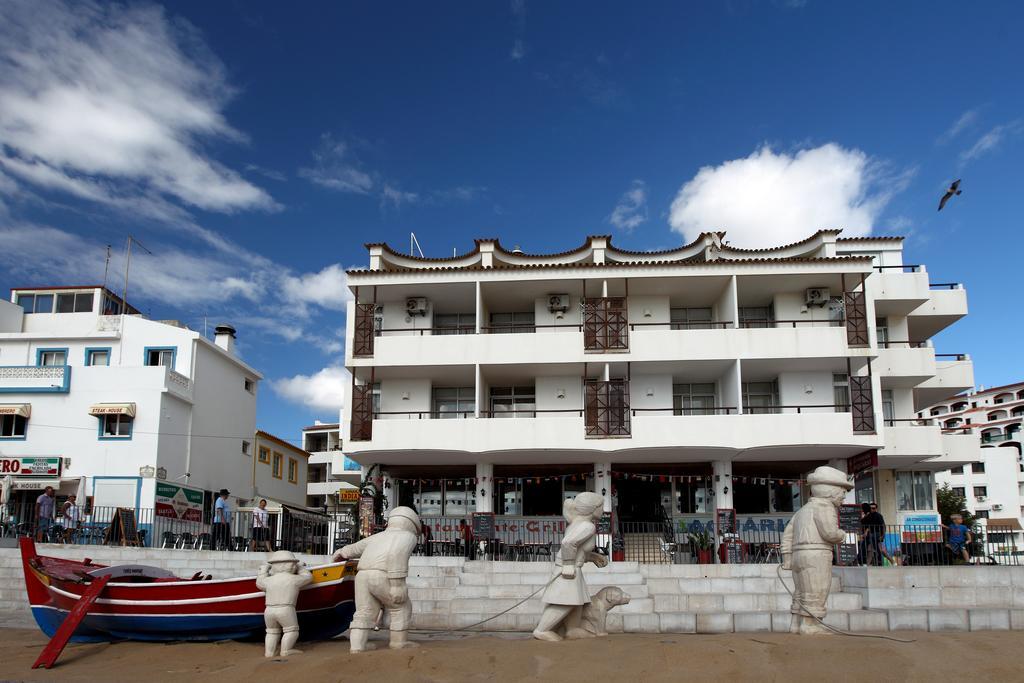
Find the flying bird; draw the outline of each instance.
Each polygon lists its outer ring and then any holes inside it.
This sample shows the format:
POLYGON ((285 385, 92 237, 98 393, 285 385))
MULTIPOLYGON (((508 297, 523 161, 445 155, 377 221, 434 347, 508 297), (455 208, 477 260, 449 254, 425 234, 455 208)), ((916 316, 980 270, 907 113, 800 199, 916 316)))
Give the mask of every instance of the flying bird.
POLYGON ((938 207, 938 211, 941 211, 951 197, 955 195, 959 195, 963 192, 959 189, 960 181, 962 180, 958 179, 953 182, 942 197, 938 207))

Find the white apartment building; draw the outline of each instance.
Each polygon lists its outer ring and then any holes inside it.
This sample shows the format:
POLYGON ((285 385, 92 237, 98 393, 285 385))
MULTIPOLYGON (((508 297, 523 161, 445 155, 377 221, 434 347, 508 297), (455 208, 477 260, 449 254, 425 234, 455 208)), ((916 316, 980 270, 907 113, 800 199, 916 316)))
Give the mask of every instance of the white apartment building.
POLYGON ((504 248, 496 239, 480 239, 468 253, 447 258, 421 258, 399 253, 384 244, 368 244, 369 267, 347 273, 354 300, 348 307, 345 363, 354 378, 343 411, 348 455, 365 468, 380 464, 390 505, 412 503, 425 515, 464 516, 473 510, 549 521, 560 519, 563 499, 585 489, 604 494, 606 510, 624 521, 664 519, 707 523, 718 508, 735 509, 740 528, 780 529, 808 495, 803 479, 818 465, 828 464, 856 471, 856 501, 877 500, 889 524, 935 522, 934 473, 978 458, 975 438, 919 423, 917 411, 973 386, 973 365, 966 355, 937 354, 926 340, 967 314, 966 291, 959 285, 932 285, 924 266, 904 264, 902 237, 840 238, 838 230, 823 230, 798 243, 767 249, 741 249, 724 242, 724 233, 705 233, 689 245, 658 252, 632 252, 614 246, 609 236, 592 236, 576 249, 554 254, 530 254, 504 248))
POLYGON ((350 511, 358 501, 358 486, 360 482, 361 470, 359 464, 349 458, 343 451, 343 444, 339 423, 323 423, 317 420, 314 425, 303 428, 302 433, 303 448, 310 453, 309 459, 307 493, 306 505, 311 508, 320 508, 332 513, 340 511, 350 511))
POLYGON ((215 491, 227 487, 235 498, 246 499, 252 495, 256 396, 261 374, 238 358, 234 350, 235 330, 229 326, 217 327, 216 343, 174 321, 150 321, 103 286, 12 289, 10 302, 0 302, 0 475, 13 475, 14 513, 20 520, 31 521, 35 499, 47 484, 56 487, 59 498, 74 493, 84 494, 83 507, 112 506, 147 509, 160 505, 210 508, 215 491))
POLYGON ((1012 529, 1016 540, 1020 546, 1024 521, 1024 464, 1021 457, 1021 431, 1024 420, 1024 382, 964 393, 920 411, 917 416, 934 422, 950 433, 969 433, 980 442, 979 460, 936 474, 936 483, 940 486, 947 483, 966 500, 967 509, 993 528, 1012 529))

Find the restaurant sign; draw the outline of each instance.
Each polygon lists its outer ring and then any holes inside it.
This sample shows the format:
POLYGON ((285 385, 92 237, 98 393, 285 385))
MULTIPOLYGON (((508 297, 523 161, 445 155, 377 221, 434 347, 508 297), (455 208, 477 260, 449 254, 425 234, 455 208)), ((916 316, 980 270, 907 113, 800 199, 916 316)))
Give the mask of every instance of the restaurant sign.
POLYGON ((0 458, 0 475, 8 474, 22 476, 59 476, 61 472, 62 457, 26 457, 8 458, 0 458))
POLYGON ((161 517, 185 521, 202 522, 204 493, 202 490, 164 482, 156 482, 155 515, 161 517))

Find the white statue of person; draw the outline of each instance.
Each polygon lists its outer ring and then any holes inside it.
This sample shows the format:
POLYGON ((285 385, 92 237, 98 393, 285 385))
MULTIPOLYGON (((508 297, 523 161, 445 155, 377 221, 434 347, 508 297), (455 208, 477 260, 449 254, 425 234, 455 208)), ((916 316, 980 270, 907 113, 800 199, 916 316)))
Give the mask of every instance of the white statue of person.
POLYGON ((407 636, 412 610, 406 582, 410 557, 415 549, 420 531, 420 520, 414 509, 399 506, 392 509, 388 517, 386 529, 343 548, 333 555, 334 561, 360 558, 355 583, 356 610, 352 621, 350 633, 350 651, 354 653, 371 649, 367 641, 382 607, 388 610, 390 617, 390 647, 394 649, 417 646, 407 636))
POLYGON ((266 626, 265 647, 265 657, 273 658, 279 643, 281 657, 302 653, 294 647, 299 635, 299 627, 296 606, 300 590, 314 581, 310 571, 300 564, 299 560, 289 551, 281 550, 272 554, 266 563, 260 567, 256 581, 257 587, 266 593, 264 617, 266 626))
POLYGON ((607 566, 607 558, 595 552, 596 523, 603 513, 603 495, 591 492, 583 492, 565 503, 563 510, 568 523, 555 563, 558 572, 541 596, 544 607, 539 623, 533 632, 535 638, 548 641, 561 641, 563 636, 558 632, 563 629, 567 638, 583 638, 594 636, 581 627, 583 606, 589 604, 591 600, 582 572, 583 565, 590 561, 599 567, 607 566))
POLYGON ((852 488, 845 473, 832 467, 817 467, 807 478, 812 498, 793 516, 784 532, 781 545, 782 568, 792 570, 795 587, 791 609, 791 633, 820 634, 829 632, 818 621, 826 616, 826 601, 830 590, 832 574, 833 546, 845 539, 846 533, 839 528, 837 511, 843 502, 847 491, 852 488))

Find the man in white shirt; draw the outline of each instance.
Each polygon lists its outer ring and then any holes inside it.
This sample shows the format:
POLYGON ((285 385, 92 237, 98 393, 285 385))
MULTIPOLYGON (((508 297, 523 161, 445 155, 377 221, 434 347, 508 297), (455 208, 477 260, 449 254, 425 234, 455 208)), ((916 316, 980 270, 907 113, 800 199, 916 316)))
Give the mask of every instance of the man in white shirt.
POLYGON ((218 498, 215 503, 213 530, 213 548, 216 550, 229 550, 230 536, 231 510, 228 498, 230 494, 227 489, 221 489, 218 494, 218 498))

